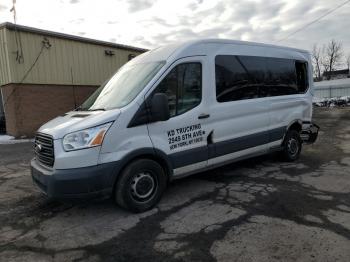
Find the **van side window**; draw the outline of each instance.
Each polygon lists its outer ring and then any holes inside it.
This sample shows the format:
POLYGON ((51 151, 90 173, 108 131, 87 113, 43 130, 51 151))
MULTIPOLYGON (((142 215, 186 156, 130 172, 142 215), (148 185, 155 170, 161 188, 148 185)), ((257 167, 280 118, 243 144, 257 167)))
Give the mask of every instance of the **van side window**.
POLYGON ((201 63, 186 63, 178 65, 169 72, 169 73, 159 84, 154 93, 164 93, 168 96, 169 104, 170 116, 172 117, 186 112, 197 106, 201 101, 202 79, 202 68, 201 63))
POLYGON ((266 58, 266 65, 268 72, 269 96, 279 96, 297 94, 298 90, 296 80, 295 71, 294 60, 289 59, 275 58, 266 58))
POLYGON ((292 95, 293 94, 304 93, 307 89, 307 65, 303 62, 296 62, 291 59, 287 59, 267 57, 245 56, 223 55, 218 55, 215 59, 216 89, 217 102, 224 102, 272 96, 292 95))
POLYGON ((298 93, 305 93, 308 87, 307 67, 307 63, 303 62, 296 61, 295 64, 296 71, 297 85, 298 89, 298 93))
POLYGON ((216 96, 218 102, 224 102, 241 100, 245 99, 258 98, 258 86, 252 74, 259 74, 259 72, 251 71, 250 73, 247 68, 243 65, 241 60, 237 56, 225 55, 216 56, 215 62, 216 84, 216 96))

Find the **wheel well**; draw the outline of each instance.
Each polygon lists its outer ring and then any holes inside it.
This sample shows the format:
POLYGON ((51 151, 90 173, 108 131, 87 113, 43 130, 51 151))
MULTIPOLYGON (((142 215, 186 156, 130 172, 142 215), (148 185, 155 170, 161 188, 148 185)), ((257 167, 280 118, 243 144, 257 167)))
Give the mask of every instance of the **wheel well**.
POLYGON ((295 122, 287 129, 290 130, 295 130, 299 132, 302 130, 302 126, 299 122, 295 122))
POLYGON ((168 182, 169 181, 171 174, 170 168, 166 161, 163 158, 156 155, 150 154, 147 154, 143 155, 137 156, 130 160, 125 166, 131 162, 137 159, 150 159, 158 163, 163 169, 167 177, 168 182))
POLYGON ((141 159, 149 159, 154 161, 158 163, 163 169, 166 175, 168 183, 170 180, 171 174, 171 170, 167 162, 163 158, 153 154, 141 154, 131 158, 126 161, 125 162, 120 169, 117 176, 114 181, 113 188, 113 192, 115 189, 115 187, 120 177, 120 175, 127 166, 130 163, 136 160, 141 159))

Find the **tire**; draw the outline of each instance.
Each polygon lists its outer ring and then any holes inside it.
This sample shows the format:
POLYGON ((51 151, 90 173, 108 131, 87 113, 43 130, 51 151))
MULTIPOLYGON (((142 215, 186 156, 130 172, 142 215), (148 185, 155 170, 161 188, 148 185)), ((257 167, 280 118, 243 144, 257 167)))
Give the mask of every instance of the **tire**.
POLYGON ((155 161, 148 159, 138 159, 127 165, 121 173, 119 178, 115 186, 114 197, 117 204, 123 208, 136 213, 144 212, 154 207, 159 201, 166 187, 167 181, 166 175, 162 167, 155 161))
POLYGON ((295 130, 288 130, 285 137, 282 145, 283 149, 282 154, 282 159, 285 161, 291 162, 296 160, 299 158, 302 147, 302 140, 301 140, 299 132, 295 130))

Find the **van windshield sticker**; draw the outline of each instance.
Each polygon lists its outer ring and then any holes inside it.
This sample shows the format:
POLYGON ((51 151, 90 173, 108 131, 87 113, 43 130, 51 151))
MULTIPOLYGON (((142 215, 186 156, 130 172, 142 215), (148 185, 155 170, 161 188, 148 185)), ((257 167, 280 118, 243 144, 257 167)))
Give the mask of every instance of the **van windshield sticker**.
POLYGON ((167 130, 168 141, 170 149, 171 150, 182 147, 191 145, 203 141, 203 135, 204 137, 206 131, 202 130, 201 124, 195 124, 189 126, 178 128, 172 129, 168 131, 167 130))

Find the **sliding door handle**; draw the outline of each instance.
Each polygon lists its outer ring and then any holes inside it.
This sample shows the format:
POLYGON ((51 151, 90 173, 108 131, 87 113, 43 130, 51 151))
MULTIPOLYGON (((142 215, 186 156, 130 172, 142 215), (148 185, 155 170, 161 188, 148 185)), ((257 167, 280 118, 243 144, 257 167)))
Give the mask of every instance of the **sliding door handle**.
POLYGON ((210 114, 208 114, 202 113, 204 114, 200 114, 198 117, 198 119, 203 119, 211 117, 210 116, 210 114))

